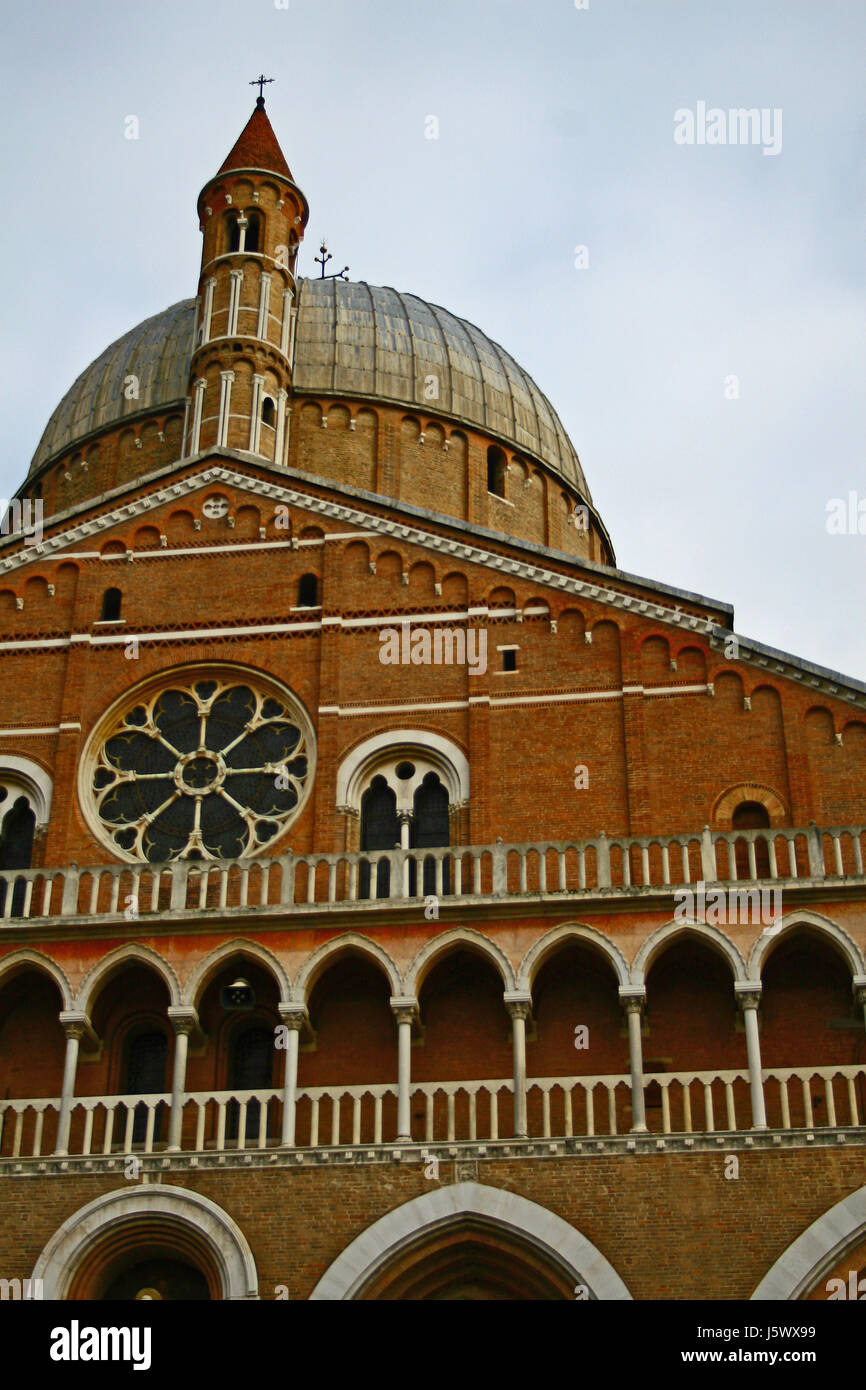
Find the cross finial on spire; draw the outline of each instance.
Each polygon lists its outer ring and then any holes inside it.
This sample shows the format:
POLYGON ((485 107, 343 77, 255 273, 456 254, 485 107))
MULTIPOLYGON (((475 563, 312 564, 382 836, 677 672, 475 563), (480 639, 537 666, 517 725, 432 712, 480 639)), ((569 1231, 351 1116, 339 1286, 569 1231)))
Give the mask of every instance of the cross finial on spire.
POLYGON ((259 95, 257 99, 257 105, 264 105, 263 86, 271 83, 275 80, 267 78, 263 74, 257 79, 253 79, 248 85, 259 85, 259 95))

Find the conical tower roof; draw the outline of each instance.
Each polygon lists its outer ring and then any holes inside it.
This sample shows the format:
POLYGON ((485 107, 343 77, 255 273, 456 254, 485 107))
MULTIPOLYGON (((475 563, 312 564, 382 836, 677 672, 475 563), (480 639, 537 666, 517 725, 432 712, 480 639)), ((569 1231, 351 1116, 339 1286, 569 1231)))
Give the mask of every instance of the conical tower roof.
POLYGON ((266 113, 264 99, 261 95, 256 102, 256 107, 238 139, 219 170, 219 174, 238 169, 262 169, 278 173, 294 181, 290 170, 266 113))

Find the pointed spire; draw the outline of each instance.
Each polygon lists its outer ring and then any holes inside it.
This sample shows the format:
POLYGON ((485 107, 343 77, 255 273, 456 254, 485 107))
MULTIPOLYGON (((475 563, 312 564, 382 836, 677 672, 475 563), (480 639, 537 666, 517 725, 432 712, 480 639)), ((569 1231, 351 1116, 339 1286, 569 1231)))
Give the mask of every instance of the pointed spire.
POLYGON ((231 170, 256 168, 271 171, 282 175, 293 181, 293 177, 278 142, 266 113, 264 97, 260 95, 257 99, 255 109, 234 146, 219 170, 219 175, 231 170))

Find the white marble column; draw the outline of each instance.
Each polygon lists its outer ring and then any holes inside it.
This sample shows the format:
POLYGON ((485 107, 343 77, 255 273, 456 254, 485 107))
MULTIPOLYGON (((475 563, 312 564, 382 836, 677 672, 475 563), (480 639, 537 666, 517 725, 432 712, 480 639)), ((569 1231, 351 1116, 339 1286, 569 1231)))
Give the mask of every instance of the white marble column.
POLYGON ((182 1130, 189 1039, 190 1035, 198 1026, 198 1017, 194 1008, 183 1006, 169 1006, 168 1015, 175 1037, 171 1108, 167 1152, 176 1152, 180 1150, 182 1130))
POLYGON ((646 1003, 645 988, 636 986, 622 986, 619 991, 620 1001, 627 1014, 629 1045, 630 1075, 632 1104, 632 1132, 647 1133, 642 1049, 642 1016, 646 1003))
POLYGON ((192 431, 189 448, 189 454, 194 455, 198 453, 200 448, 200 439, 204 399, 207 384, 205 378, 201 378, 196 381, 194 391, 194 402, 192 426, 192 431))
POLYGON ((74 1096, 80 1040, 90 1029, 90 1019, 83 1013, 63 1011, 59 1016, 66 1038, 66 1046, 57 1137, 55 1152, 56 1156, 65 1156, 68 1152, 71 1121, 71 1112, 74 1096))
POLYGON ((276 426, 273 461, 276 465, 281 465, 284 448, 284 443, 286 428, 286 413, 287 391, 283 388, 279 388, 276 393, 277 397, 276 426))
POLYGON ((417 999, 404 997, 391 997, 390 1004, 396 1020, 398 1029, 398 1090, 397 1143, 411 1143, 411 1047, 412 1029, 419 1019, 419 1008, 417 999))
POLYGON ((295 1144, 297 1093, 298 1061, 300 1033, 308 1023, 307 1008, 301 1004, 280 1004, 279 1009, 280 1022, 288 1029, 284 1083, 281 1146, 285 1148, 293 1148, 295 1144))
POLYGON ((241 294, 241 288, 244 276, 242 270, 231 270, 230 275, 230 292, 226 336, 235 336, 238 332, 238 322, 241 294))
POLYGON ((526 1081, 526 1021, 531 1015, 531 996, 525 993, 515 992, 505 992, 504 1001, 512 1020, 514 1102, 513 1107, 513 1124, 515 1137, 524 1138, 528 1136, 526 1081))
POLYGON ((758 1009, 761 997, 761 981, 735 984, 735 990, 738 1003, 743 1013, 751 1094, 752 1118, 752 1128, 758 1130, 768 1129, 763 1085, 758 1022, 758 1009))
POLYGON ((223 447, 227 444, 231 401, 231 391, 235 376, 234 372, 230 370, 224 370, 219 373, 221 381, 217 435, 217 445, 223 447))
POLYGON ((261 419, 265 381, 264 376, 258 373, 254 373, 252 379, 253 384, 250 421, 249 452, 258 453, 260 447, 261 419))

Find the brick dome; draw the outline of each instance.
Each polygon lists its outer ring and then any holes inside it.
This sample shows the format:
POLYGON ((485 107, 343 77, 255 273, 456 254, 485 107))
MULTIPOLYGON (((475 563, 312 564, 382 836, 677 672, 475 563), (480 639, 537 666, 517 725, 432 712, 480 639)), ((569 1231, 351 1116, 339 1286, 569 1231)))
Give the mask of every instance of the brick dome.
MULTIPOLYGON (((413 295, 359 281, 299 279, 299 312, 293 381, 294 393, 381 400, 437 414, 478 429, 547 466, 591 502, 578 456, 550 402, 513 358, 472 324, 413 295), (425 385, 435 375, 439 396, 434 402, 425 395, 425 385)), ((111 345, 81 374, 52 413, 30 465, 28 479, 34 479, 47 464, 82 441, 122 421, 184 403, 187 392, 195 319, 195 300, 184 300, 139 324, 111 345), (125 399, 123 383, 133 373, 138 379, 138 399, 125 399)))

